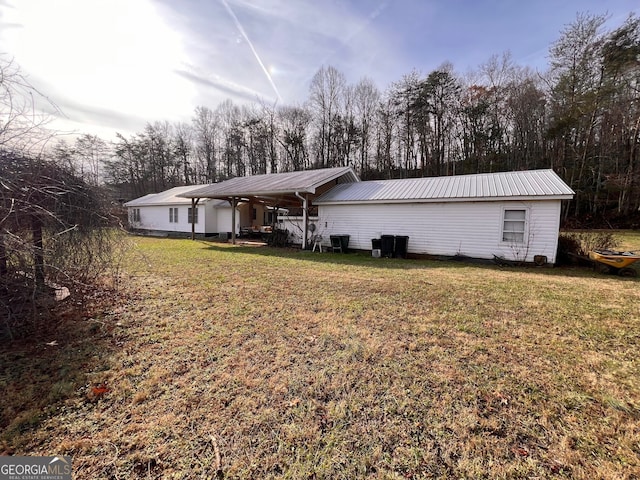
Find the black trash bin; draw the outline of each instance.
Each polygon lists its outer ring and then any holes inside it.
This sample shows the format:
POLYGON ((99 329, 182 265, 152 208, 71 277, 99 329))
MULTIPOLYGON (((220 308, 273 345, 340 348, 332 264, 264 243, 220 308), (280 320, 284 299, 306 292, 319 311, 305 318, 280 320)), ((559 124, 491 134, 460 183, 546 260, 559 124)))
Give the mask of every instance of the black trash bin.
POLYGON ((397 258, 407 258, 408 242, 410 236, 395 236, 395 240, 394 255, 397 258))
POLYGON ((343 253, 348 253, 348 248, 350 237, 350 235, 339 235, 341 242, 343 253))
POLYGON ((381 257, 392 257, 394 252, 395 238, 393 235, 381 235, 381 257))

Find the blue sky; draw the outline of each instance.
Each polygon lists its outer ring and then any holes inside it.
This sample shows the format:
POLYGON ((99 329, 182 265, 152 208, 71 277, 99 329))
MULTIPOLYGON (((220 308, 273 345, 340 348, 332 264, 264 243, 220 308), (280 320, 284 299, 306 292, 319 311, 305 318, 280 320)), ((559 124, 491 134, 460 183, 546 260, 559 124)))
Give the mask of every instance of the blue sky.
POLYGON ((609 26, 619 26, 630 12, 640 12, 639 0, 475 0, 66 0, 0 0, 0 53, 15 59, 34 84, 58 105, 65 115, 51 124, 55 128, 112 137, 115 131, 127 134, 142 130, 148 120, 189 121, 196 105, 215 107, 228 97, 238 104, 260 99, 266 103, 295 104, 307 99, 310 78, 324 65, 335 65, 352 84, 367 76, 382 90, 413 70, 426 74, 448 60, 461 75, 484 64, 491 56, 509 51, 517 64, 545 71, 548 49, 566 25, 574 21, 578 12, 610 15, 609 26))

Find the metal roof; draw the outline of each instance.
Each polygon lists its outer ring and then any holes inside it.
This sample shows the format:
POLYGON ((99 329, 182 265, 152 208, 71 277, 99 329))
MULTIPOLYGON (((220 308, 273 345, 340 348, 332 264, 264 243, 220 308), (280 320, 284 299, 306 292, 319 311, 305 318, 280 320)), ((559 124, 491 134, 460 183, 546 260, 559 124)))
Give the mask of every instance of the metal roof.
POLYGON ((300 171, 284 173, 255 175, 244 177, 237 177, 192 191, 180 195, 187 198, 216 198, 258 196, 269 196, 298 193, 315 193, 318 187, 330 181, 338 179, 345 182, 360 182, 352 167, 340 167, 334 168, 300 171))
POLYGON ((338 185, 323 195, 314 200, 314 204, 358 203, 409 202, 430 202, 476 200, 489 200, 538 198, 571 199, 575 192, 551 169, 539 170, 436 177, 409 179, 369 181, 352 184, 338 185))
MULTIPOLYGON (((192 185, 190 186, 185 186, 175 187, 159 193, 149 194, 130 201, 125 203, 124 206, 129 207, 149 206, 170 205, 191 204, 191 199, 180 196, 177 196, 208 186, 206 185, 192 185)), ((213 204, 218 207, 230 206, 229 202, 221 200, 213 204)))

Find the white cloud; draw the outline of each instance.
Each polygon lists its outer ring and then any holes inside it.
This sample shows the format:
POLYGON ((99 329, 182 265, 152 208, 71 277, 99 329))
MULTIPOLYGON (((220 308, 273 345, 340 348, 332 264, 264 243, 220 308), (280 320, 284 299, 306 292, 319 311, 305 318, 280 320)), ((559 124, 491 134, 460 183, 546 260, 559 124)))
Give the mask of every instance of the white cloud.
MULTIPOLYGON (((307 99, 310 79, 322 66, 331 65, 343 72, 352 84, 364 76, 372 78, 382 90, 415 68, 424 74, 449 59, 460 72, 479 65, 493 55, 510 49, 517 60, 544 66, 544 55, 550 42, 557 38, 560 27, 573 20, 573 10, 599 10, 597 0, 570 0, 553 9, 537 4, 484 1, 440 2, 433 0, 53 0, 0 0, 0 52, 13 56, 26 75, 67 114, 66 125, 98 125, 133 132, 143 128, 144 122, 189 120, 197 104, 214 108, 227 98, 240 103, 261 99, 273 104, 279 91, 283 104, 299 103, 307 99)), ((619 0, 612 15, 619 22, 627 11, 638 11, 637 0, 619 0)))
POLYGON ((3 51, 10 53, 32 79, 57 103, 62 105, 69 101, 85 105, 87 109, 108 109, 127 115, 146 117, 150 119, 191 115, 195 87, 174 72, 188 61, 181 36, 167 24, 150 1, 140 0, 79 1, 75 0, 20 0, 4 10, 3 23, 18 24, 19 28, 5 29, 0 38, 3 51))
POLYGON ((285 104, 306 100, 310 78, 321 66, 330 64, 345 72, 352 82, 370 73, 373 67, 384 68, 385 59, 391 58, 386 41, 371 26, 384 7, 383 3, 366 3, 358 10, 351 2, 298 0, 264 0, 260 2, 237 0, 216 1, 127 0, 5 0, 0 5, 0 52, 10 53, 37 87, 63 109, 65 125, 98 124, 112 129, 120 121, 124 132, 142 128, 145 120, 189 120, 196 105, 206 105, 213 108, 227 98, 242 102, 260 99, 273 103, 279 91, 285 104))
POLYGON ((295 0, 265 0, 258 2, 243 0, 226 0, 269 74, 265 73, 232 17, 221 2, 210 2, 205 5, 189 1, 178 4, 165 0, 166 7, 186 17, 190 8, 198 8, 201 18, 193 14, 191 22, 182 18, 177 22, 185 37, 189 37, 190 53, 194 55, 200 77, 243 86, 269 100, 274 100, 276 96, 269 80, 269 75, 286 104, 305 100, 308 90, 308 84, 314 73, 324 65, 332 64, 349 75, 355 71, 353 82, 370 73, 375 61, 384 66, 382 59, 391 57, 385 39, 378 36, 371 25, 383 9, 383 3, 367 3, 361 11, 356 11, 350 2, 295 0))

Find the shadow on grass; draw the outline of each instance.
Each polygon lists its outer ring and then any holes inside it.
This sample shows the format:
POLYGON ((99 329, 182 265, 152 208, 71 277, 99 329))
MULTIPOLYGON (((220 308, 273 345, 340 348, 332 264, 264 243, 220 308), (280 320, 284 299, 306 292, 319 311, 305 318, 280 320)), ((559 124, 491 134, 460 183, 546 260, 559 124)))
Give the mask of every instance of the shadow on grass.
POLYGON ((561 265, 552 267, 525 266, 500 266, 491 260, 467 258, 455 259, 442 257, 433 259, 410 257, 406 259, 390 258, 375 258, 367 251, 355 251, 345 254, 327 252, 319 253, 292 247, 282 248, 276 248, 263 245, 238 245, 212 244, 208 242, 202 242, 203 246, 208 250, 221 252, 263 256, 274 258, 287 258, 318 263, 361 266, 379 269, 400 269, 404 270, 430 268, 463 269, 474 268, 490 270, 537 273, 535 274, 566 277, 616 279, 623 281, 638 281, 638 278, 631 278, 599 273, 589 267, 576 265, 561 265))
POLYGON ((65 400, 82 396, 88 402, 98 399, 92 396, 92 378, 97 378, 97 373, 109 369, 109 359, 116 346, 113 327, 102 321, 94 320, 87 316, 85 307, 73 304, 74 298, 68 298, 67 304, 58 306, 36 331, 33 335, 14 341, 3 340, 0 355, 0 438, 0 454, 19 453, 30 432, 38 427, 42 421, 55 416, 64 406, 65 400))

